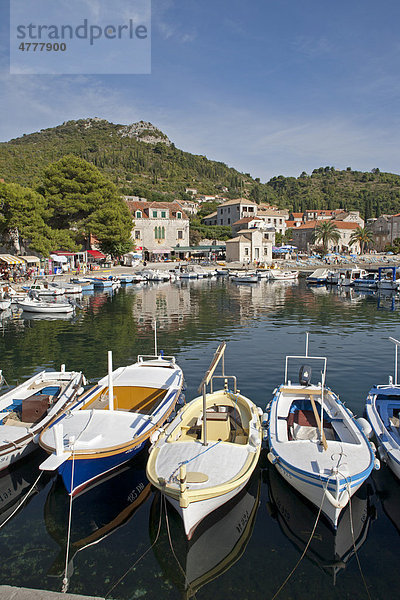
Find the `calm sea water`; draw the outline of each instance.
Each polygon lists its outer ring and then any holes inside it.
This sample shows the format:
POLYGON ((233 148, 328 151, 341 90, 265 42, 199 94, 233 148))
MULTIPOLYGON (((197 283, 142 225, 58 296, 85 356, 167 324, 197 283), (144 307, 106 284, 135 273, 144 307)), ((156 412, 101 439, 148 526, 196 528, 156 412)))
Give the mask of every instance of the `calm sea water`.
MULTIPOLYGON (((92 382, 106 374, 107 350, 113 350, 114 367, 134 362, 138 353, 152 353, 154 335, 152 320, 158 319, 158 347, 175 356, 185 375, 187 400, 192 399, 219 342, 227 340, 226 372, 237 376, 239 389, 263 408, 283 378, 285 355, 303 353, 306 330, 310 333, 310 353, 328 357, 327 383, 355 413, 362 416, 365 396, 373 383, 385 383, 393 370, 394 351, 388 336, 400 337, 399 304, 396 298, 371 296, 320 288, 311 289, 300 283, 261 282, 250 286, 239 286, 225 280, 203 280, 121 289, 115 295, 97 294, 83 298, 84 309, 73 319, 26 319, 16 314, 2 313, 0 324, 0 367, 11 386, 44 368, 57 368, 65 362, 67 369, 83 370, 92 382)), ((187 544, 180 520, 151 489, 145 477, 146 449, 136 460, 73 500, 68 572, 69 592, 125 600, 137 599, 271 599, 298 561, 309 539, 317 513, 283 482, 263 456, 249 486, 236 500, 208 518, 192 541, 187 544)), ((384 467, 361 488, 342 518, 336 535, 321 520, 305 556, 277 598, 285 599, 391 598, 397 596, 398 580, 400 513, 400 485, 384 467)), ((61 591, 65 565, 69 498, 58 478, 42 475, 30 499, 0 531, 0 584, 61 591)), ((4 521, 35 480, 43 456, 40 450, 15 468, 0 475, 0 524, 4 521)))

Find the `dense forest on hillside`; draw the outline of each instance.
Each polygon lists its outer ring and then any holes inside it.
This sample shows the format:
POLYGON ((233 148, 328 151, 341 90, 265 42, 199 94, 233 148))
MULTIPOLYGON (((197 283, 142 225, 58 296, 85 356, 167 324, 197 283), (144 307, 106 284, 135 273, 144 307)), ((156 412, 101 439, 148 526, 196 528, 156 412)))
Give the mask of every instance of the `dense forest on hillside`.
MULTIPOLYGON (((130 137, 125 133, 126 126, 112 124, 104 120, 89 119, 67 122, 59 126, 28 135, 0 144, 0 176, 8 182, 13 182, 34 187, 46 166, 68 154, 72 154, 93 164, 116 184, 123 194, 141 196, 153 200, 168 200, 189 198, 185 192, 185 188, 196 188, 199 193, 209 194, 224 193, 233 197, 240 195, 252 182, 251 176, 240 173, 220 162, 212 161, 203 156, 197 156, 177 149, 174 145, 160 142, 153 144, 147 143, 135 137, 130 137), (229 189, 227 194, 223 188, 229 189)), ((154 128, 158 135, 169 141, 163 133, 154 128)))
POLYGON ((71 154, 90 162, 117 185, 120 192, 127 195, 137 195, 152 200, 190 199, 189 195, 185 193, 185 188, 195 188, 202 194, 219 194, 229 198, 246 196, 258 203, 264 202, 298 212, 308 209, 338 208, 359 210, 364 218, 400 212, 400 175, 381 172, 377 167, 370 172, 353 171, 350 167, 342 171, 330 166, 317 168, 310 174, 304 172, 298 177, 277 176, 265 183, 218 162, 177 149, 164 134, 150 124, 149 130, 141 131, 140 135, 130 135, 130 126, 117 125, 97 118, 73 121, 0 144, 0 177, 6 181, 36 188, 46 167, 66 155, 71 154), (141 140, 146 135, 161 140, 156 143, 147 143, 141 140))

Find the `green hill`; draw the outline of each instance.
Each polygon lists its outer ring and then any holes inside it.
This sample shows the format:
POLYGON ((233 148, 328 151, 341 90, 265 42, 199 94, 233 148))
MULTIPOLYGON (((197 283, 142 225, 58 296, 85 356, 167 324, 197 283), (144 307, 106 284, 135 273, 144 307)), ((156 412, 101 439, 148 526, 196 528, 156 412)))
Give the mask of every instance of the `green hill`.
POLYGON ((47 129, 15 139, 0 144, 0 174, 6 181, 34 187, 40 180, 42 171, 48 164, 57 160, 67 154, 73 154, 92 163, 117 184, 122 193, 129 195, 139 195, 155 200, 171 200, 177 197, 185 198, 185 188, 196 188, 200 193, 215 194, 227 188, 233 198, 250 186, 253 181, 249 175, 244 175, 220 162, 212 161, 203 156, 197 156, 176 148, 164 134, 149 123, 140 122, 129 126, 112 124, 105 120, 95 119, 86 119, 75 121, 69 121, 57 127, 47 129))
POLYGON ((41 182, 43 168, 67 154, 73 154, 94 164, 117 185, 121 193, 146 197, 150 200, 171 200, 175 198, 188 199, 185 188, 195 188, 202 194, 220 194, 230 198, 246 196, 257 202, 266 202, 298 212, 308 209, 332 208, 359 209, 364 218, 374 217, 384 213, 400 213, 400 176, 375 169, 370 172, 353 171, 350 167, 342 172, 331 167, 316 168, 310 175, 303 172, 298 178, 278 176, 265 183, 252 179, 249 174, 243 174, 221 162, 215 161, 177 149, 165 134, 149 123, 141 122, 130 125, 112 124, 105 120, 95 118, 72 121, 0 144, 0 178, 34 188, 41 182))

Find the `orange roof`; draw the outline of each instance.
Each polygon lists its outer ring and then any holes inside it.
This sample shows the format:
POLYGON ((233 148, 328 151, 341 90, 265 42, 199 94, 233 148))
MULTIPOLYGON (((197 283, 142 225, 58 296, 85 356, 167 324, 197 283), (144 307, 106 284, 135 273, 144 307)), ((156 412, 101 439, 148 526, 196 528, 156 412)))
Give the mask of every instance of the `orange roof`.
POLYGON ((293 212, 291 213, 294 218, 302 218, 304 213, 300 212, 293 212))
POLYGON ((321 223, 327 222, 331 223, 336 226, 339 230, 342 229, 356 229, 360 226, 359 223, 354 222, 350 222, 331 220, 320 220, 316 221, 316 220, 309 221, 299 226, 295 227, 295 230, 314 229, 317 225, 321 225, 321 223))
POLYGON ((285 220, 286 227, 289 228, 295 227, 296 221, 292 221, 288 220, 286 222, 285 220))

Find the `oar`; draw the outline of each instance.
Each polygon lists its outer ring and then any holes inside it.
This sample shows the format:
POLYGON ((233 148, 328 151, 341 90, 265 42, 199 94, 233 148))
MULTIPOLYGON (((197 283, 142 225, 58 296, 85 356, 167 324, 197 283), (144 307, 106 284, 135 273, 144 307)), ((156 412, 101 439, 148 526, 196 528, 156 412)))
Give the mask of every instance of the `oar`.
POLYGON ((311 395, 309 396, 311 403, 312 407, 315 419, 316 419, 317 426, 320 431, 322 444, 325 451, 329 447, 327 446, 327 442, 323 429, 321 425, 321 421, 316 407, 315 402, 312 396, 311 395))

